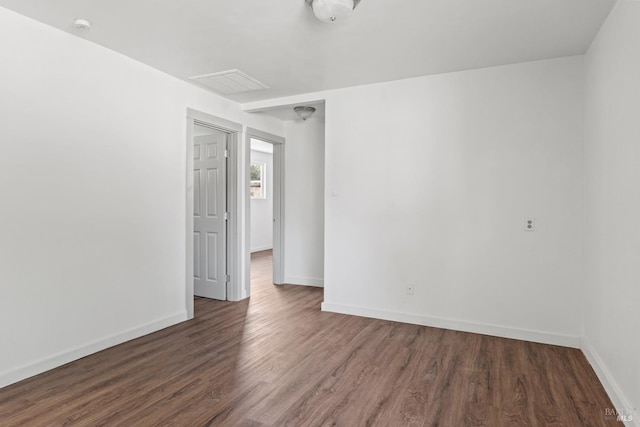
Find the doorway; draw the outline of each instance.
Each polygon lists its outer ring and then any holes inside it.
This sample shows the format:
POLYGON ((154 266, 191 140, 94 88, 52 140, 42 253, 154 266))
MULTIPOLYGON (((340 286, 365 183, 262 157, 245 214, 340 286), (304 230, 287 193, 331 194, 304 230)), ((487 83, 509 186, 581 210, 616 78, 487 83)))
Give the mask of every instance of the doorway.
MULTIPOLYGON (((256 258, 260 258, 260 265, 265 264, 265 260, 270 260, 271 282, 275 284, 284 284, 284 158, 285 142, 284 138, 273 135, 249 128, 246 134, 246 143, 247 155, 246 164, 249 174, 249 187, 247 197, 247 205, 249 209, 249 220, 248 259, 252 261, 247 263, 247 279, 252 277, 252 263, 256 258)), ((251 293, 249 280, 247 291, 247 296, 251 293)))
POLYGON ((186 169, 186 196, 185 290, 187 318, 191 319, 194 315, 194 295, 223 300, 234 300, 240 279, 239 259, 243 256, 239 250, 238 237, 239 212, 238 205, 238 136, 242 130, 242 125, 200 112, 188 108, 187 114, 186 169))
POLYGON ((250 186, 249 190, 250 200, 250 248, 252 255, 258 252, 271 251, 273 248, 273 225, 274 221, 273 208, 274 195, 273 188, 273 145, 257 139, 251 138, 250 143, 250 186))

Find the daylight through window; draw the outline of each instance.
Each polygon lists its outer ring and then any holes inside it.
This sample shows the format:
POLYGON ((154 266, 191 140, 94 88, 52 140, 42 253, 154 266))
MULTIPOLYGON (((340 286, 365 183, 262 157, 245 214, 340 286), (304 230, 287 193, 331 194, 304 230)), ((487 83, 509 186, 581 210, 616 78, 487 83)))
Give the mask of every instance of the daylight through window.
POLYGON ((250 170, 250 190, 251 198, 256 199, 266 199, 265 176, 266 164, 261 162, 252 162, 250 170))

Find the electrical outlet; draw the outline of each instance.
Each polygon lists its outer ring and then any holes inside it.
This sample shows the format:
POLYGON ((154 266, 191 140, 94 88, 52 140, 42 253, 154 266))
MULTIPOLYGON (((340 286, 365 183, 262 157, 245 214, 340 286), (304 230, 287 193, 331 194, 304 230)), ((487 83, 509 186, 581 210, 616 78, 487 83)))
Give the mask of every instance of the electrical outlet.
POLYGON ((525 231, 527 231, 531 232, 535 231, 535 218, 526 218, 525 221, 525 231))
POLYGON ((414 285, 412 284, 408 284, 406 287, 406 294, 409 295, 413 295, 414 293, 414 285))

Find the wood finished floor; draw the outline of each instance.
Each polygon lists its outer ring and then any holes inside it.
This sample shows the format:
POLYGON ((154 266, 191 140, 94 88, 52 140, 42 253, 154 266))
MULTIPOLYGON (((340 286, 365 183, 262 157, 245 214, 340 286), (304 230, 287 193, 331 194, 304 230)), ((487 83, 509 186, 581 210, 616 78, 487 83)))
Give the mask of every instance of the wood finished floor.
POLYGON ((90 356, 0 390, 0 426, 153 426, 157 425, 194 426, 466 426, 602 426, 623 425, 605 419, 605 409, 613 406, 582 353, 578 350, 399 323, 320 312, 323 289, 288 285, 276 287, 271 284, 271 254, 263 251, 252 259, 252 298, 236 304, 197 298, 195 319, 90 356))

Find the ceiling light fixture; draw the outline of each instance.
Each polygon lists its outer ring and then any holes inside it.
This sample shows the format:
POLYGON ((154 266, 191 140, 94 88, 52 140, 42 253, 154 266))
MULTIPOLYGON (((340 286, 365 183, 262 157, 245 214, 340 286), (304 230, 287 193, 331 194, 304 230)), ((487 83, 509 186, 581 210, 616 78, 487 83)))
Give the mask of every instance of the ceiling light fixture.
POLYGON ((316 110, 314 107, 306 106, 295 106, 294 110, 300 118, 304 121, 311 117, 316 110))
POLYGON ((360 0, 305 0, 308 5, 312 8, 315 15, 318 19, 324 22, 332 22, 346 17, 350 15, 360 2, 360 0))

